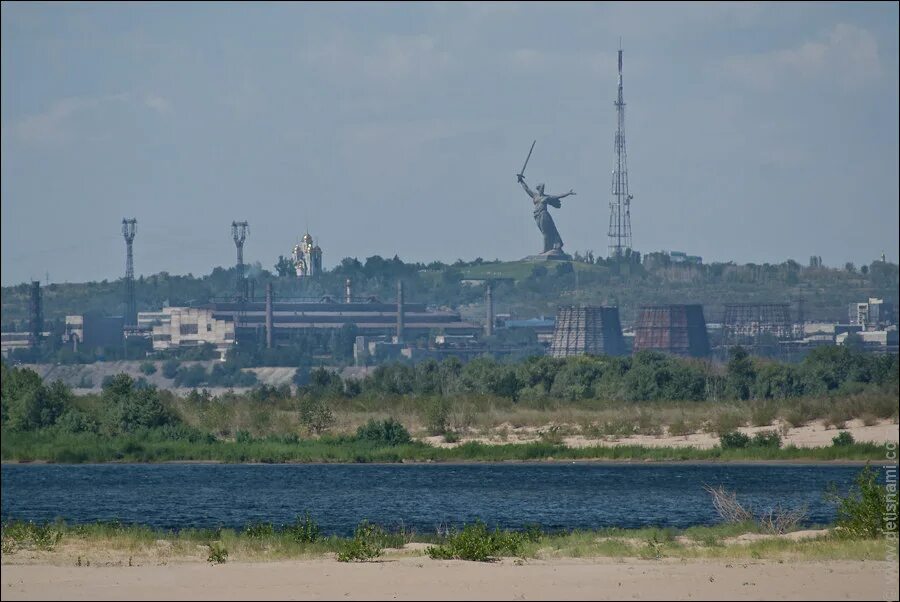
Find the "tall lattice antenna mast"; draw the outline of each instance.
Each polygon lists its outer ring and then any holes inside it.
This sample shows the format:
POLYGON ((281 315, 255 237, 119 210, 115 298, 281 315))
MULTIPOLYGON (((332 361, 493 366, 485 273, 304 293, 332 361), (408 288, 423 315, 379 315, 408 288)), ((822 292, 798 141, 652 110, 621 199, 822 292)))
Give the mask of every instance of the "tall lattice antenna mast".
POLYGON ((613 172, 611 190, 613 199, 610 203, 610 218, 608 235, 609 239, 609 257, 623 257, 631 247, 630 201, 633 198, 629 191, 627 167, 627 156, 624 130, 625 126, 625 104, 623 94, 623 53, 620 39, 620 47, 618 51, 618 94, 615 103, 617 114, 617 129, 615 137, 616 168, 613 172))
POLYGON ((133 242, 136 232, 136 219, 122 219, 122 233, 126 243, 126 264, 125 283, 126 287, 125 298, 125 306, 124 325, 127 327, 133 327, 137 325, 133 259, 133 242))
POLYGON ((247 221, 238 222, 232 221, 232 235, 237 251, 237 274, 236 293, 239 300, 246 300, 248 296, 247 283, 244 274, 243 249, 246 238, 249 233, 249 226, 247 221))

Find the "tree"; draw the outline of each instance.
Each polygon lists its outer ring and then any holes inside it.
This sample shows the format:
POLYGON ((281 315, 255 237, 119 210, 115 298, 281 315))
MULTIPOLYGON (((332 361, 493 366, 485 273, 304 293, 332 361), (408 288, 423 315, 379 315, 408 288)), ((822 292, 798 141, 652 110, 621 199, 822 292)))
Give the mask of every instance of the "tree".
POLYGON ((726 371, 726 392, 733 398, 743 400, 749 399, 756 376, 756 373, 752 361, 748 353, 743 347, 738 346, 731 349, 726 371))
POLYGON ((104 385, 101 399, 105 408, 105 423, 107 430, 114 434, 164 426, 176 422, 174 417, 161 402, 158 391, 155 386, 136 387, 133 379, 128 374, 120 373, 115 376, 104 385))
POLYGON ((295 274, 295 269, 293 263, 287 258, 280 254, 278 260, 274 267, 279 277, 287 277, 291 276, 295 274))

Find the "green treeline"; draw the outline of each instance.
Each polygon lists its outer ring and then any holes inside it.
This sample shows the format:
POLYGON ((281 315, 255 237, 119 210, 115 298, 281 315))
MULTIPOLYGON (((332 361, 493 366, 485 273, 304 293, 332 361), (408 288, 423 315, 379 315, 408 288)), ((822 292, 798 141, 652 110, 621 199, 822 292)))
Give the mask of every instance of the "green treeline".
MULTIPOLYGON (((519 460, 549 458, 735 459, 740 458, 862 458, 878 456, 878 446, 853 445, 815 450, 765 448, 686 450, 621 447, 565 448, 560 438, 545 437, 535 444, 483 445, 472 443, 444 450, 411 440, 408 430, 410 413, 401 414, 406 426, 392 419, 370 422, 358 428, 355 435, 330 435, 336 421, 335 411, 389 414, 402 406, 423 417, 431 433, 447 433, 447 414, 453 404, 462 403, 474 414, 498 407, 577 407, 590 410, 626 406, 657 411, 659 402, 701 403, 716 406, 743 400, 774 400, 801 408, 813 398, 818 406, 844 407, 836 422, 867 412, 877 418, 897 416, 898 357, 868 354, 839 346, 816 349, 798 366, 750 358, 742 349, 736 349, 726 366, 646 352, 627 358, 592 356, 559 359, 536 357, 512 365, 482 358, 463 365, 455 360, 379 366, 363 380, 344 379, 325 369, 314 369, 295 393, 288 387, 258 386, 242 396, 232 393, 217 397, 195 391, 183 399, 122 373, 108 380, 99 395, 75 396, 62 382, 44 383, 34 371, 2 365, 2 394, 0 398, 4 460, 103 461, 219 460, 226 461, 273 461, 519 460), (248 414, 249 431, 229 428, 235 412, 248 414)), ((713 428, 721 434, 741 425, 742 419, 723 414, 713 428)), ((775 416, 756 404, 752 423, 766 426, 775 416)))
POLYGON ((311 396, 324 398, 351 397, 490 395, 519 402, 594 400, 638 402, 649 401, 682 401, 771 400, 840 394, 855 394, 871 389, 886 389, 896 392, 898 388, 898 357, 894 355, 875 355, 843 347, 832 346, 815 349, 799 364, 790 364, 750 357, 744 349, 735 347, 725 367, 706 361, 679 358, 653 351, 643 351, 631 357, 583 356, 561 359, 537 355, 518 363, 502 363, 486 357, 463 364, 453 357, 439 363, 431 359, 415 365, 396 363, 376 367, 372 374, 361 380, 342 380, 339 375, 322 368, 311 371, 304 391, 311 396))

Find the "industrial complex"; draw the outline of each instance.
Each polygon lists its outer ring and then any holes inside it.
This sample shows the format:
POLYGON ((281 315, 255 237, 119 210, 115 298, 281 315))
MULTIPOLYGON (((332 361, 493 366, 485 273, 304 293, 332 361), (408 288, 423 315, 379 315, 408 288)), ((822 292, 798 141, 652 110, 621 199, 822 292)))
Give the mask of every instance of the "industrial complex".
MULTIPOLYGON (((179 307, 161 307, 139 313, 136 305, 133 244, 137 233, 137 218, 122 218, 121 230, 126 246, 123 311, 121 316, 67 315, 61 343, 74 349, 124 346, 136 338, 149 340, 155 353, 209 345, 224 359, 229 349, 244 341, 269 348, 294 344, 303 334, 352 328, 355 338, 354 357, 359 364, 380 357, 413 359, 454 355, 467 359, 488 351, 503 353, 489 343, 502 331, 524 330, 533 333, 533 340, 551 356, 559 358, 583 354, 623 355, 650 350, 697 358, 726 355, 730 348, 740 345, 768 355, 792 356, 819 345, 852 344, 876 351, 897 352, 896 312, 891 301, 873 297, 850 305, 846 324, 814 324, 804 320, 802 299, 792 316, 792 301, 774 299, 767 303, 725 304, 723 315, 708 324, 702 304, 641 305, 632 324, 621 324, 619 306, 567 305, 559 307, 555 318, 530 316, 522 317, 494 313, 493 282, 489 279, 470 282, 484 287, 485 314, 481 320, 464 319, 458 311, 428 306, 406 298, 403 282, 398 279, 396 300, 354 295, 352 282, 348 279, 343 290, 313 298, 277 298, 269 282, 263 297, 250 290, 242 253, 251 230, 247 220, 231 222, 231 234, 236 250, 236 278, 233 293, 225 298, 205 299, 179 307)), ((608 241, 609 258, 626 263, 632 255, 631 202, 626 155, 623 77, 623 50, 619 49, 616 106, 615 163, 612 175, 608 241)), ((52 335, 44 329, 41 283, 31 283, 28 332, 3 332, 2 353, 29 348, 52 335)), ((324 272, 322 249, 307 230, 291 251, 289 263, 296 278, 313 279, 324 272)), ((702 258, 675 250, 652 258, 665 264, 702 265, 702 258)))

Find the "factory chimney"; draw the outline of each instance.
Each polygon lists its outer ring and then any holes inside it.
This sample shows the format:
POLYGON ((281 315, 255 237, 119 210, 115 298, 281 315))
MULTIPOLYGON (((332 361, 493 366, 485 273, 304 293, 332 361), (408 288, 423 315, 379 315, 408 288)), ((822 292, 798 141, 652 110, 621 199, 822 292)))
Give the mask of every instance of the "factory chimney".
POLYGON ((489 337, 493 335, 494 307, 493 309, 493 297, 492 282, 488 281, 486 285, 486 290, 485 299, 487 316, 486 314, 485 336, 489 337))
POLYGON ((272 283, 270 282, 266 284, 265 305, 265 315, 266 337, 266 347, 270 349, 273 347, 273 298, 272 283))
POLYGON ((397 287, 397 343, 399 344, 403 343, 404 335, 404 289, 402 280, 398 280, 397 287))

